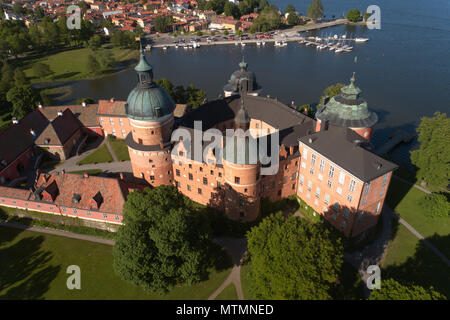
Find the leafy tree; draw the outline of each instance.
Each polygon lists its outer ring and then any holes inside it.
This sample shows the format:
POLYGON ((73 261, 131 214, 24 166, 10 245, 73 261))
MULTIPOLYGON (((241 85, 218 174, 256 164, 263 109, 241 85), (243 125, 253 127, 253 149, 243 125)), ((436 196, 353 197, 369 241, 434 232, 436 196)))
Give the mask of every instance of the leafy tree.
POLYGON ((13 12, 19 15, 22 15, 26 13, 26 9, 24 8, 22 3, 20 2, 15 2, 15 4, 13 6, 13 12))
POLYGON ((427 289, 420 286, 414 285, 410 285, 408 286, 401 284, 393 279, 386 279, 381 282, 381 288, 376 290, 372 290, 369 299, 372 300, 446 300, 447 298, 439 292, 435 291, 433 287, 427 289))
POLYGON ((287 20, 288 24, 292 26, 293 25, 297 25, 299 22, 299 17, 294 13, 289 13, 287 20))
POLYGON ((233 18, 238 19, 240 18, 241 14, 241 13, 238 6, 235 4, 229 1, 227 1, 224 6, 224 14, 227 16, 233 16, 233 18))
POLYGON ((97 60, 93 55, 89 55, 87 59, 87 67, 89 71, 90 72, 94 74, 98 74, 99 73, 101 68, 100 64, 97 60))
POLYGON ((33 13, 33 16, 38 19, 42 19, 45 15, 45 13, 44 9, 40 6, 36 7, 36 8, 33 13))
POLYGON ((49 65, 46 64, 41 62, 37 62, 32 66, 32 70, 34 74, 37 78, 44 78, 52 74, 53 73, 49 66, 49 65))
POLYGON ((422 208, 426 215, 432 218, 449 217, 450 215, 450 199, 448 194, 440 193, 434 193, 430 194, 426 194, 419 200, 419 204, 422 208))
POLYGON ((104 70, 110 69, 114 67, 116 63, 116 60, 112 52, 105 50, 100 50, 97 54, 98 60, 104 70))
POLYGON ((323 17, 323 6, 321 2, 321 0, 313 0, 309 5, 307 9, 307 16, 313 20, 314 21, 316 21, 318 19, 323 17))
POLYGON ((324 224, 314 224, 304 219, 292 216, 286 218, 280 213, 266 217, 258 226, 253 228, 247 233, 251 285, 250 289, 258 299, 331 299, 330 292, 336 284, 343 261, 343 246, 340 239, 330 232, 324 224))
POLYGON ((88 98, 88 97, 86 98, 78 98, 76 102, 79 106, 80 105, 84 102, 87 104, 95 104, 96 102, 92 98, 88 98))
POLYGON ((144 35, 144 31, 142 27, 138 24, 137 23, 135 30, 136 35, 140 37, 143 37, 144 35))
POLYGON ((162 33, 167 32, 168 28, 173 24, 173 17, 171 16, 157 16, 154 21, 154 25, 155 31, 160 32, 162 33))
POLYGON ((10 89, 7 93, 6 97, 8 102, 12 103, 12 115, 19 119, 23 118, 28 112, 32 111, 34 106, 38 105, 40 98, 38 91, 28 84, 23 86, 16 86, 10 89))
POLYGON ((15 86, 20 86, 28 84, 29 82, 25 74, 21 69, 17 68, 16 68, 14 72, 14 80, 15 86))
POLYGON ((340 94, 341 93, 341 89, 346 85, 342 83, 337 83, 336 85, 332 85, 328 87, 324 90, 321 99, 320 97, 319 105, 323 104, 325 97, 327 97, 327 95, 330 99, 336 95, 340 94))
POLYGON ((359 10, 355 8, 356 9, 349 10, 347 14, 347 20, 351 21, 352 22, 356 22, 360 20, 360 18, 361 14, 359 10))
POLYGON ((418 141, 421 143, 419 149, 410 152, 412 163, 418 168, 417 177, 419 181, 423 180, 427 183, 436 186, 445 188, 449 185, 450 171, 450 120, 445 113, 436 112, 432 118, 422 117, 420 125, 416 130, 418 134, 418 141))
POLYGON ((296 10, 294 6, 292 4, 288 4, 285 9, 285 13, 284 11, 285 15, 287 13, 291 13, 296 14, 296 10))
POLYGON ((161 186, 153 189, 146 188, 142 193, 137 191, 130 193, 124 207, 124 223, 117 233, 115 245, 113 249, 114 261, 114 269, 123 279, 141 287, 150 292, 166 293, 173 287, 177 285, 189 285, 201 280, 206 273, 207 261, 207 252, 210 242, 210 236, 209 227, 201 217, 194 213, 191 206, 177 190, 174 186, 161 186))
POLYGON ((270 6, 266 6, 261 12, 258 17, 259 18, 255 19, 252 28, 253 29, 258 32, 264 32, 276 29, 279 29, 282 23, 281 18, 278 13, 274 8, 270 6))
POLYGON ((314 110, 310 104, 304 104, 304 105, 297 107, 297 111, 301 112, 309 116, 310 117, 314 117, 315 112, 314 111, 314 110))
POLYGON ((207 2, 205 8, 206 10, 210 10, 215 11, 217 15, 223 14, 225 5, 228 1, 226 0, 211 0, 207 2))
POLYGON ((168 80, 164 78, 155 81, 161 87, 165 89, 177 104, 190 104, 192 107, 194 109, 203 104, 204 104, 207 98, 205 91, 197 88, 191 83, 186 89, 182 86, 175 86, 168 80))
POLYGON ((100 36, 95 36, 91 38, 90 38, 88 42, 88 47, 92 49, 92 50, 96 50, 100 48, 104 42, 104 38, 100 36))
POLYGON ((371 15, 371 13, 370 13, 366 11, 366 12, 363 13, 363 20, 366 21, 367 21, 367 20, 371 15))

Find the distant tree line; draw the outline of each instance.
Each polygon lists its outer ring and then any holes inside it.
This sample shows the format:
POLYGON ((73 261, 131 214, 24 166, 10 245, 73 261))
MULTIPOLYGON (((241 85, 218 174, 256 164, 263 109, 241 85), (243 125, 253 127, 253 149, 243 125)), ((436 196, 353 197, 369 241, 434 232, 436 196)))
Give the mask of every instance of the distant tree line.
POLYGON ((181 85, 175 86, 168 80, 164 78, 162 78, 156 81, 157 84, 166 90, 177 104, 189 104, 194 109, 206 102, 207 97, 205 91, 197 88, 192 84, 185 88, 181 85))

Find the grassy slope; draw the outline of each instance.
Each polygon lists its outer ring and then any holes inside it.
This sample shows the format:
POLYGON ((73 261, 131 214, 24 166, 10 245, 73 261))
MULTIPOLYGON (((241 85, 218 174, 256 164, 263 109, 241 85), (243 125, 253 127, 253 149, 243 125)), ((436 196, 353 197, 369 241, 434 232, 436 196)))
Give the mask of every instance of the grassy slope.
MULTIPOLYGON (((42 57, 28 60, 23 63, 25 64, 24 71, 26 76, 29 77, 32 83, 58 81, 78 80, 81 79, 92 78, 93 76, 88 69, 87 64, 88 55, 92 55, 95 57, 96 53, 88 48, 78 49, 68 50, 42 57), (37 62, 41 62, 47 64, 54 73, 48 77, 42 78, 36 78, 32 70, 32 65, 37 62)), ((132 58, 136 58, 137 52, 138 51, 129 49, 110 48, 105 50, 111 51, 117 62, 123 62, 132 58)))
POLYGON ((98 163, 112 162, 114 160, 113 159, 106 145, 102 145, 95 151, 78 162, 77 165, 89 164, 98 163))
MULTIPOLYGON (((387 198, 388 205, 414 228, 426 238, 430 237, 437 233, 438 238, 447 237, 450 233, 450 218, 430 219, 432 218, 427 217, 423 210, 419 205, 419 201, 425 194, 425 193, 402 182, 396 179, 392 179, 387 198)), ((448 256, 450 256, 450 246, 444 244, 440 241, 436 241, 435 238, 431 238, 430 241, 441 251, 448 256)))
POLYGON ((209 279, 193 286, 175 288, 167 295, 147 294, 141 289, 122 280, 114 273, 112 265, 113 259, 111 246, 39 233, 0 227, 0 299, 16 298, 21 299, 158 299, 207 299, 228 276, 230 269, 219 272, 212 271, 209 279), (70 265, 78 265, 81 270, 81 290, 68 290, 66 286, 67 275, 66 268, 70 265))
POLYGON ((125 140, 115 138, 117 139, 109 139, 109 141, 110 145, 119 161, 128 161, 130 160, 128 148, 125 142, 125 140))
POLYGON ((215 300, 238 300, 236 288, 234 284, 232 283, 226 287, 216 298, 215 300))

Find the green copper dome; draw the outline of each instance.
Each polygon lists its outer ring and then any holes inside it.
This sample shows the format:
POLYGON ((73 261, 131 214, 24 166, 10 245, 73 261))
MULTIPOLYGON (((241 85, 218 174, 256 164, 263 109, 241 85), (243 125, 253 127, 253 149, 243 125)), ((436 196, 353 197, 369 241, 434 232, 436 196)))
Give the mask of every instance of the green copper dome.
POLYGON ((336 126, 354 128, 369 128, 376 124, 378 120, 377 115, 368 108, 367 102, 359 97, 361 90, 353 84, 355 81, 354 72, 349 84, 341 89, 341 94, 332 97, 329 102, 325 105, 320 106, 316 114, 316 119, 323 121, 327 121, 331 124, 336 126))
POLYGON ((141 46, 141 51, 140 60, 135 69, 138 75, 138 83, 134 89, 130 93, 127 99, 126 113, 129 118, 137 120, 157 120, 157 119, 173 113, 175 107, 175 103, 165 89, 161 88, 157 84, 153 82, 153 69, 146 59, 141 46))

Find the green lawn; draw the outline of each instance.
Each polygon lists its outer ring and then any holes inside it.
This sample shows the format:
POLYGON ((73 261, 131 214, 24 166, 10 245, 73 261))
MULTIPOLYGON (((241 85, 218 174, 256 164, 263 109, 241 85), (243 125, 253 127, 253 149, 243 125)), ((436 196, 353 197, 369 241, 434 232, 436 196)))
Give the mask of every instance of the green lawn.
POLYGON ((215 300, 237 300, 238 298, 236 288, 234 284, 232 283, 229 284, 216 298, 215 300))
POLYGON ((97 175, 103 171, 99 169, 90 169, 92 170, 87 170, 75 171, 67 172, 70 173, 79 174, 81 175, 85 173, 90 174, 88 175, 93 175, 93 176, 97 175))
POLYGON ((232 271, 228 268, 221 272, 211 271, 208 280, 192 286, 173 288, 166 297, 155 294, 147 294, 141 289, 122 280, 114 273, 112 265, 113 259, 111 246, 39 233, 0 227, 0 299, 159 299, 207 299, 220 285, 232 271), (68 276, 65 271, 69 265, 78 265, 81 270, 81 290, 67 290, 66 283, 68 276))
POLYGON ((244 298, 246 300, 254 300, 255 298, 251 293, 249 289, 250 287, 250 283, 251 281, 249 276, 250 268, 250 267, 247 263, 246 265, 240 267, 241 284, 243 292, 244 298))
MULTIPOLYGON (((392 278, 407 285, 416 284, 425 287, 433 286, 438 291, 450 298, 450 279, 448 275, 448 267, 440 258, 401 224, 394 223, 394 237, 388 248, 385 256, 381 264, 381 279, 386 278, 392 278)), ((448 243, 449 235, 445 237, 441 237, 440 240, 448 243)))
POLYGON ((95 151, 77 163, 77 165, 92 164, 110 162, 114 161, 106 145, 102 145, 95 151))
POLYGON ((419 205, 419 201, 425 194, 425 193, 399 180, 394 178, 391 183, 387 197, 387 203, 393 210, 410 224, 414 228, 426 238, 427 238, 440 250, 450 258, 450 244, 435 239, 449 236, 450 232, 450 218, 446 218, 432 219, 426 216, 423 210, 419 205), (434 238, 430 238, 435 234, 438 234, 434 238))
MULTIPOLYGON (((64 51, 38 58, 23 61, 25 75, 30 78, 31 83, 61 81, 76 80, 90 78, 94 77, 87 66, 87 60, 89 55, 97 56, 95 52, 88 48, 79 48, 81 49, 76 49, 64 51), (41 62, 47 64, 53 72, 53 74, 44 78, 36 78, 32 70, 32 65, 37 62, 41 62)), ((117 62, 124 62, 130 59, 135 59, 137 56, 137 50, 128 49, 112 48, 108 47, 107 51, 111 52, 114 56, 117 62)))
POLYGON ((128 148, 125 142, 123 139, 111 138, 108 137, 109 143, 118 160, 121 161, 128 161, 130 160, 128 148))

